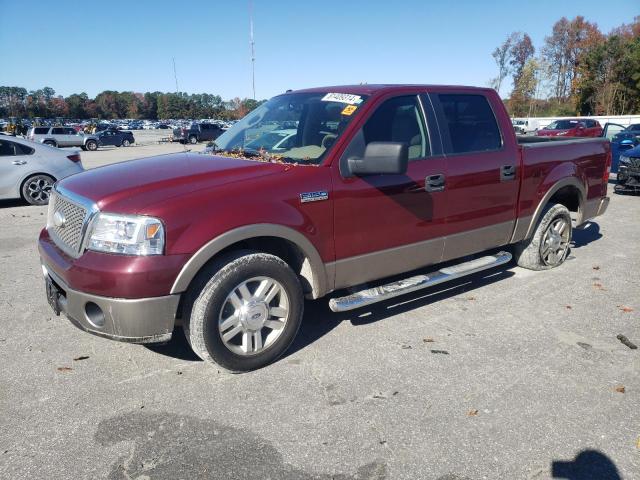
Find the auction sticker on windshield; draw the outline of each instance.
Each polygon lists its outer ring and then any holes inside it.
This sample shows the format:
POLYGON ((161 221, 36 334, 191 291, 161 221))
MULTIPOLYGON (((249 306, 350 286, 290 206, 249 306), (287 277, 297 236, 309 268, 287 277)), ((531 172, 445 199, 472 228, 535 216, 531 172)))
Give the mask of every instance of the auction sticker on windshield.
POLYGON ((336 102, 350 104, 360 104, 363 100, 361 96, 352 94, 338 93, 328 93, 320 100, 325 101, 336 102))
POLYGON ((341 114, 344 115, 349 116, 353 114, 356 111, 357 107, 358 106, 352 105, 348 105, 342 110, 341 114))

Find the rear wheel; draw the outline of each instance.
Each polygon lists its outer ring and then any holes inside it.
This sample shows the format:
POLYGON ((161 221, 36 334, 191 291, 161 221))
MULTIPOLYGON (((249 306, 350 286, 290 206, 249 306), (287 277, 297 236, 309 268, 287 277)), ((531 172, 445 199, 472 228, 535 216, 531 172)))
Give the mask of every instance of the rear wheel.
POLYGON ((130 141, 128 139, 124 139, 122 142, 122 146, 125 147, 131 146, 130 145, 130 141))
POLYGON ((234 372, 248 371, 263 367, 279 358, 291 344, 300 326, 303 313, 303 296, 301 286, 295 273, 282 259, 272 255, 249 251, 241 251, 232 253, 222 258, 201 274, 187 295, 185 307, 185 334, 195 353, 201 358, 234 372))
POLYGON ((555 204, 550 206, 542 217, 532 237, 515 245, 514 251, 516 260, 519 266, 533 270, 545 270, 559 266, 565 261, 570 249, 570 244, 572 236, 572 224, 569 210, 563 205, 555 204))
POLYGON ((88 151, 93 151, 97 150, 98 146, 97 142, 94 140, 88 140, 85 145, 88 151))
POLYGON ((54 147, 57 147, 57 145, 55 141, 51 140, 47 140, 43 142, 46 146, 47 145, 54 147))
POLYGON ((49 200, 51 190, 55 181, 52 177, 42 174, 37 174, 26 179, 22 186, 21 191, 22 196, 25 201, 32 205, 46 205, 49 200))

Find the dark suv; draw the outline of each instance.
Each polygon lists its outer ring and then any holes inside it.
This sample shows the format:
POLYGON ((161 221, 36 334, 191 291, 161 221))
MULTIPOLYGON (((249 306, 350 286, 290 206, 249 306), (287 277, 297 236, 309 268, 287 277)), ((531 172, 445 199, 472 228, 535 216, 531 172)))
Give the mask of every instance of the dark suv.
POLYGON ((177 128, 173 130, 173 141, 177 141, 181 143, 187 143, 195 144, 201 141, 209 141, 214 140, 224 132, 218 125, 206 123, 193 123, 187 128, 177 128))

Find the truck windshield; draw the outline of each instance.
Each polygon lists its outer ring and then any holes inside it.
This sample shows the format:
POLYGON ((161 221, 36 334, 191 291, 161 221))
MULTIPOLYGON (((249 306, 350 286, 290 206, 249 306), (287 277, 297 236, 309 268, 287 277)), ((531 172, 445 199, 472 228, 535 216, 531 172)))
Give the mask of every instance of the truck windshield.
POLYGON ((214 154, 225 154, 243 157, 261 157, 270 161, 312 164, 319 164, 353 117, 355 113, 366 101, 366 96, 349 94, 326 92, 284 94, 273 98, 250 113, 214 141, 206 152, 214 154))

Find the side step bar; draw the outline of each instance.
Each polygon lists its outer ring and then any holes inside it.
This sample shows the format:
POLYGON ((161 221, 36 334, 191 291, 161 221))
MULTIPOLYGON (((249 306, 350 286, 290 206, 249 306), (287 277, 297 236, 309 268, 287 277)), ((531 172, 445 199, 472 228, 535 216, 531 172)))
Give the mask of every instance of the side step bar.
POLYGON ((380 286, 364 290, 342 297, 334 298, 329 301, 330 309, 335 312, 343 312, 366 306, 418 290, 436 285, 478 272, 505 264, 511 261, 512 257, 510 253, 502 251, 494 255, 486 256, 453 266, 440 269, 439 271, 424 275, 419 275, 380 286))

